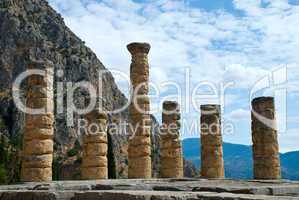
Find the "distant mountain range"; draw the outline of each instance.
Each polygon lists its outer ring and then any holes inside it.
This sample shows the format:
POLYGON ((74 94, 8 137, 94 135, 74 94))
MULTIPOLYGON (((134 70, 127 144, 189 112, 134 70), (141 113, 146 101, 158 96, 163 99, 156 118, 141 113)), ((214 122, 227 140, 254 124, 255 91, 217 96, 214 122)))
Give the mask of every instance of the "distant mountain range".
MULTIPOLYGON (((225 166, 225 173, 227 178, 240 179, 252 179, 253 175, 252 156, 252 147, 250 146, 235 144, 227 143, 223 143, 224 158, 225 166)), ((286 153, 280 155, 282 168, 282 175, 284 179, 295 180, 299 180, 299 150, 294 152, 290 152, 286 153)), ((183 142, 183 148, 184 158, 192 162, 200 170, 200 139, 196 138, 186 139, 183 142)))

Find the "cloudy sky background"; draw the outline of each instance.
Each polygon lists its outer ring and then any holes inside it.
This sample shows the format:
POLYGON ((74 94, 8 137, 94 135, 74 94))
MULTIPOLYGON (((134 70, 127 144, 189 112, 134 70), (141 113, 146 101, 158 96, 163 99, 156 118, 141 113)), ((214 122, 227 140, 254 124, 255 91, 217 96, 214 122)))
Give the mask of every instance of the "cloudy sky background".
MULTIPOLYGON (((243 144, 251 144, 250 127, 250 91, 257 81, 272 74, 273 71, 287 66, 287 74, 288 82, 281 86, 288 88, 287 103, 287 131, 280 134, 279 141, 282 152, 299 150, 299 55, 299 0, 167 0, 47 0, 63 16, 67 25, 93 50, 108 69, 117 69, 129 75, 130 55, 126 48, 127 44, 134 41, 147 42, 152 46, 149 57, 150 65, 150 78, 153 83, 160 85, 168 81, 174 81, 182 87, 183 100, 188 96, 185 90, 186 80, 185 73, 190 71, 190 84, 191 92, 199 82, 207 81, 213 84, 219 90, 221 84, 234 83, 226 91, 223 119, 235 127, 234 134, 224 134, 224 141, 243 144)), ((153 109, 159 107, 164 96, 175 94, 175 88, 162 87, 160 97, 152 100, 153 109)), ((200 114, 191 106, 190 112, 183 111, 183 118, 187 123, 198 122, 200 114)), ((124 79, 116 76, 120 88, 128 95, 128 90, 124 79)), ((197 99, 196 104, 215 103, 215 99, 197 99)), ((268 89, 256 95, 274 95, 273 90, 268 89)), ((210 91, 208 87, 199 87, 200 91, 207 95, 210 91)), ((181 102, 183 110, 191 103, 181 102)), ((195 136, 199 133, 194 131, 188 136, 195 136)), ((160 113, 155 113, 156 117, 161 120, 160 113)), ((185 132, 184 136, 188 137, 185 132)))

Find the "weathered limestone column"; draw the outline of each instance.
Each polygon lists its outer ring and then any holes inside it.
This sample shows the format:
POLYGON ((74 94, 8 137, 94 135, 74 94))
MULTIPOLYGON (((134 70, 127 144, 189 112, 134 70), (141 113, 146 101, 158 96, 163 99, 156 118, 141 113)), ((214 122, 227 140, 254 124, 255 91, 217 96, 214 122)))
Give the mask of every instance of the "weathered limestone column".
POLYGON ((82 179, 87 180, 108 179, 108 168, 107 153, 108 149, 107 132, 107 124, 108 116, 96 109, 89 114, 85 115, 85 119, 88 126, 87 132, 84 133, 83 138, 83 155, 81 171, 82 179))
POLYGON ((149 73, 148 54, 150 49, 150 45, 146 43, 130 43, 127 47, 132 56, 132 61, 130 69, 130 76, 133 89, 132 102, 129 109, 131 121, 131 125, 133 126, 133 130, 136 130, 131 137, 129 141, 128 154, 128 160, 129 164, 128 175, 129 178, 151 178, 152 173, 151 162, 151 141, 150 137, 151 131, 151 121, 149 113, 150 108, 150 104, 148 96, 147 97, 149 88, 148 84, 149 78, 149 73))
POLYGON ((260 97, 252 100, 252 132, 253 150, 254 172, 254 179, 280 179, 281 177, 280 161, 279 152, 279 147, 277 137, 276 123, 275 112, 274 97, 260 97))
POLYGON ((180 109, 178 103, 173 101, 165 101, 163 104, 163 110, 162 119, 163 125, 161 134, 161 174, 162 178, 181 178, 184 176, 182 148, 179 131, 180 129, 180 109))
POLYGON ((23 146, 21 180, 25 182, 34 182, 51 181, 52 179, 53 144, 54 128, 53 126, 54 122, 54 118, 53 84, 53 68, 50 63, 42 62, 32 62, 28 67, 28 69, 35 69, 44 70, 46 76, 32 75, 28 78, 26 101, 27 107, 35 109, 44 108, 44 114, 26 114, 25 121, 25 130, 23 138, 23 146))
POLYGON ((223 153, 222 145, 221 122, 221 112, 220 105, 202 105, 201 108, 201 176, 205 178, 224 178, 224 168, 223 153))

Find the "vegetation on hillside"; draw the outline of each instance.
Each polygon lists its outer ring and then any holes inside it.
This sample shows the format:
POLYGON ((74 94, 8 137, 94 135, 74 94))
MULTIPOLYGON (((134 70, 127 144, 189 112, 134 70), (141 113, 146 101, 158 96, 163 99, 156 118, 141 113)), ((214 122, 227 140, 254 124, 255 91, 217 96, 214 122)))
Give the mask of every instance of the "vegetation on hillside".
POLYGON ((8 184, 18 182, 20 181, 20 168, 21 164, 20 159, 19 152, 22 146, 22 141, 21 136, 16 137, 12 137, 8 136, 10 135, 6 124, 2 117, 0 115, 0 184, 8 184))
POLYGON ((3 121, 1 117, 0 118, 0 184, 7 184, 8 182, 7 172, 7 168, 6 164, 7 164, 9 158, 8 151, 6 145, 6 140, 3 131, 2 131, 5 127, 4 121, 3 121))
POLYGON ((107 135, 108 139, 108 152, 107 156, 108 160, 108 178, 110 179, 114 179, 118 178, 116 176, 116 170, 115 157, 113 151, 113 146, 112 139, 110 134, 107 135))

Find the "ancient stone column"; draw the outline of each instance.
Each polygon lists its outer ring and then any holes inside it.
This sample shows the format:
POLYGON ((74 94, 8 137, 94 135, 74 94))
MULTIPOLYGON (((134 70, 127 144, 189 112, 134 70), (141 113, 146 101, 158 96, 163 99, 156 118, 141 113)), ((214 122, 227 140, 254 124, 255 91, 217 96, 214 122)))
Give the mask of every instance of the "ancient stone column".
POLYGON ((221 111, 219 105, 202 105, 201 108, 201 176, 204 178, 224 178, 224 168, 223 153, 222 145, 221 122, 221 111))
POLYGON ((28 67, 28 69, 36 69, 45 71, 45 76, 35 75, 31 75, 28 79, 26 99, 26 107, 35 109, 44 108, 43 114, 26 114, 25 119, 25 129, 23 139, 22 169, 21 172, 21 180, 25 182, 34 182, 51 181, 52 179, 53 144, 54 126, 53 128, 54 118, 53 84, 53 66, 46 62, 32 62, 28 67))
POLYGON ((108 149, 107 132, 107 122, 108 118, 106 114, 96 109, 90 113, 85 116, 86 123, 88 128, 86 130, 83 135, 83 154, 81 172, 82 179, 87 180, 108 179, 108 168, 107 153, 108 149))
POLYGON ((274 97, 260 97, 252 100, 252 132, 253 150, 254 172, 254 179, 280 179, 281 177, 280 161, 279 152, 279 147, 277 139, 277 135, 275 114, 274 97))
POLYGON ((173 101, 164 101, 163 106, 162 122, 163 122, 161 133, 161 174, 162 178, 180 178, 184 177, 182 147, 180 139, 180 132, 179 134, 180 126, 180 109, 178 103, 173 101))
POLYGON ((131 136, 129 140, 128 155, 128 160, 129 164, 128 175, 129 178, 151 178, 152 173, 151 164, 151 141, 150 137, 151 131, 151 121, 149 113, 150 108, 150 104, 148 96, 147 97, 149 88, 148 84, 149 78, 149 73, 148 54, 150 49, 150 45, 146 43, 130 43, 127 47, 132 56, 132 61, 130 69, 130 76, 133 89, 131 96, 132 102, 129 109, 131 125, 134 131, 131 136))

